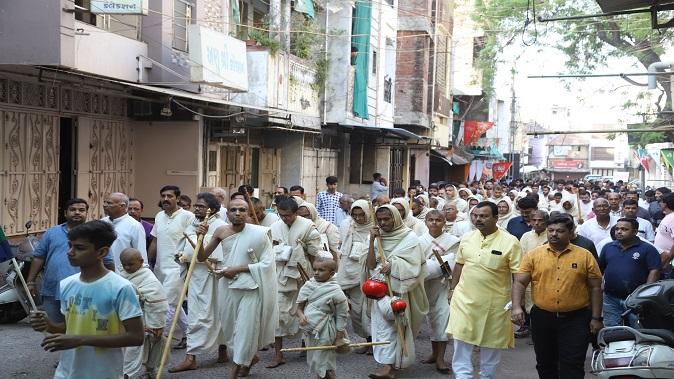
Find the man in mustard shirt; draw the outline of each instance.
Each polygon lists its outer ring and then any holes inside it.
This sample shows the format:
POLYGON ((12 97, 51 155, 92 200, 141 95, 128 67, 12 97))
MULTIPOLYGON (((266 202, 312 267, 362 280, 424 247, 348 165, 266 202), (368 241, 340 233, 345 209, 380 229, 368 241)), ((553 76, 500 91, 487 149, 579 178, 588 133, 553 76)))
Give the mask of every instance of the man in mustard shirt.
POLYGON ((591 334, 595 334, 603 327, 602 310, 602 277, 597 262, 589 251, 570 243, 574 226, 573 219, 567 215, 561 214, 548 220, 548 243, 527 253, 523 258, 513 286, 512 301, 512 322, 521 325, 525 322, 521 304, 525 287, 531 282, 534 305, 530 313, 532 337, 537 363, 536 368, 540 378, 582 379, 584 375, 584 365, 591 334))
POLYGON ((501 349, 514 348, 514 337, 512 324, 508 322, 510 311, 505 307, 510 299, 512 275, 519 267, 521 248, 518 240, 507 232, 497 227, 498 211, 496 204, 486 201, 477 204, 473 212, 476 230, 469 232, 462 238, 456 256, 456 261, 448 297, 450 304, 450 316, 446 333, 453 335, 454 347, 452 366, 456 379, 473 379, 472 351, 475 346, 480 346, 480 378, 494 378, 496 369, 500 361, 501 349))

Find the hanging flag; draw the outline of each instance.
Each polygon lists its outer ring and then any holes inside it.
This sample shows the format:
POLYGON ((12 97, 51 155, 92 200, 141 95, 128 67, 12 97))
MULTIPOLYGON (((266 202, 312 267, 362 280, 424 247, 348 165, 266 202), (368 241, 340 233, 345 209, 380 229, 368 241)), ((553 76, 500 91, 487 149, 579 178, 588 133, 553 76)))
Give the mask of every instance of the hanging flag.
POLYGON ((13 258, 13 254, 10 247, 7 239, 1 227, 0 229, 0 262, 3 262, 9 260, 13 258))
POLYGON ((313 0, 295 0, 294 5, 294 10, 300 13, 304 13, 308 17, 312 19, 316 18, 315 17, 315 11, 314 7, 313 0))
POLYGON ((472 145, 476 143, 482 134, 486 133, 490 129, 493 127, 493 122, 470 120, 466 120, 464 123, 464 136, 463 140, 465 145, 472 145))
POLYGON ((513 163, 505 161, 503 162, 497 162, 493 164, 492 169, 493 173, 493 177, 496 181, 501 179, 506 175, 512 164, 513 163))
POLYGON ((662 149, 661 152, 662 160, 669 169, 674 169, 674 149, 669 148, 671 149, 662 149))

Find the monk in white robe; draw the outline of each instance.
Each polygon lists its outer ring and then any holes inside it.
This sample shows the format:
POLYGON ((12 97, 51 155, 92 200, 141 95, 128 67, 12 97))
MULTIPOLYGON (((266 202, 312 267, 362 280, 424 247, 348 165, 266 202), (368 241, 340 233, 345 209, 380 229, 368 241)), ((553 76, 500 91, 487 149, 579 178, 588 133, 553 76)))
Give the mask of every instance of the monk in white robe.
POLYGON ((446 232, 460 238, 462 236, 457 234, 455 231, 457 225, 466 218, 465 214, 459 212, 455 201, 448 201, 443 208, 443 210, 446 220, 444 230, 446 232))
MULTIPOLYGON (((335 260, 324 258, 317 258, 314 262, 314 277, 305 283, 300 290, 297 301, 298 305, 297 313, 301 329, 303 330, 303 339, 307 346, 337 345, 338 346, 348 344, 346 337, 346 327, 348 315, 348 303, 345 295, 334 277, 337 266, 335 260)), ((307 352, 307 361, 311 371, 320 378, 334 379, 336 367, 336 350, 316 350, 307 352)))
POLYGON ((426 258, 428 275, 425 279, 425 289, 430 307, 427 317, 430 328, 430 336, 432 347, 431 356, 423 361, 423 363, 435 364, 437 371, 447 374, 450 370, 444 359, 448 339, 446 328, 449 318, 449 304, 446 300, 451 280, 443 275, 441 265, 434 252, 435 251, 448 266, 453 270, 455 253, 459 245, 459 238, 443 231, 446 222, 443 212, 433 210, 426 215, 426 222, 429 232, 421 237, 422 249, 426 258))
MULTIPOLYGON (((273 342, 278 321, 276 270, 268 228, 246 223, 248 216, 248 203, 242 200, 232 200, 228 206, 228 225, 220 227, 213 233, 213 237, 200 253, 198 259, 204 261, 221 245, 224 258, 223 268, 216 270, 216 275, 221 276, 220 283, 222 305, 220 309, 222 327, 226 343, 236 366, 229 373, 229 379, 247 376, 252 366, 259 361, 257 351, 273 342)), ((200 231, 205 233, 204 227, 200 226, 200 231)))
POLYGON ((269 227, 275 222, 279 220, 278 214, 272 212, 272 213, 267 212, 263 203, 258 198, 252 197, 251 200, 254 208, 255 214, 260 225, 262 226, 269 227))
POLYGON ((358 200, 353 203, 350 212, 350 216, 343 225, 340 234, 343 238, 340 250, 339 270, 337 276, 337 280, 349 301, 350 316, 354 332, 361 337, 371 340, 370 323, 370 318, 366 309, 368 300, 361 291, 362 279, 365 267, 361 258, 367 255, 369 245, 370 231, 374 225, 373 216, 370 212, 370 206, 366 200, 358 200))
POLYGON ((309 219, 313 222, 321 237, 321 258, 330 258, 337 261, 339 257, 339 253, 340 235, 339 230, 336 225, 329 222, 319 216, 317 210, 314 205, 308 202, 305 202, 299 206, 298 211, 299 216, 309 219))
POLYGON ((419 195, 414 198, 411 204, 411 209, 413 216, 420 220, 424 224, 426 214, 432 209, 430 206, 430 198, 426 195, 419 195))
POLYGON ((426 260, 420 245, 418 236, 403 224, 402 218, 397 208, 392 205, 385 205, 378 208, 375 214, 378 226, 371 229, 371 237, 366 262, 367 268, 375 275, 379 273, 389 277, 393 294, 407 302, 407 307, 402 315, 407 321, 403 323, 396 320, 403 332, 400 336, 396 330, 393 340, 391 334, 390 321, 380 305, 373 307, 371 325, 373 343, 386 340, 393 342, 389 345, 374 347, 374 357, 377 362, 385 366, 369 376, 373 378, 393 378, 392 369, 409 367, 414 361, 415 354, 414 341, 422 322, 429 310, 429 306, 423 283, 426 275, 426 260), (375 238, 380 238, 385 262, 380 262, 379 246, 375 247, 375 238))
POLYGON ((127 248, 120 253, 120 264, 123 269, 119 272, 121 276, 130 281, 135 290, 143 312, 143 320, 145 335, 143 346, 124 347, 124 375, 129 378, 135 378, 145 374, 151 377, 155 375, 154 369, 160 364, 161 355, 166 339, 163 335, 163 331, 168 304, 166 294, 163 287, 152 271, 145 264, 140 251, 134 248, 127 248))
MULTIPOLYGON (((196 262, 190 282, 187 297, 188 312, 187 347, 185 359, 177 365, 169 369, 170 373, 192 370, 198 368, 196 356, 208 354, 218 350, 218 363, 227 362, 227 350, 225 344, 225 340, 220 323, 220 316, 218 310, 222 304, 222 296, 218 290, 218 282, 212 271, 223 267, 224 258, 222 251, 218 246, 206 262, 196 262)), ((214 195, 205 192, 198 194, 194 206, 195 220, 185 229, 183 239, 179 245, 179 260, 184 264, 191 261, 194 251, 192 244, 197 242, 197 228, 203 222, 208 208, 212 211, 208 220, 209 232, 204 235, 203 243, 208 244, 217 228, 226 224, 220 219, 218 211, 220 204, 214 195)))
POLYGON ((395 198, 391 201, 391 205, 394 205, 399 211, 402 219, 405 226, 413 231, 418 237, 428 232, 424 222, 414 217, 410 209, 410 203, 406 199, 402 198, 395 198))
POLYGON ((275 359, 266 367, 273 368, 286 363, 281 352, 283 337, 295 337, 299 332, 299 324, 296 316, 298 292, 302 282, 299 266, 306 272, 309 278, 313 275, 312 262, 321 250, 321 240, 320 235, 312 221, 298 216, 298 204, 293 198, 286 198, 280 200, 277 204, 278 213, 281 219, 271 226, 272 240, 276 263, 278 294, 278 302, 279 318, 274 345, 275 349, 275 359))

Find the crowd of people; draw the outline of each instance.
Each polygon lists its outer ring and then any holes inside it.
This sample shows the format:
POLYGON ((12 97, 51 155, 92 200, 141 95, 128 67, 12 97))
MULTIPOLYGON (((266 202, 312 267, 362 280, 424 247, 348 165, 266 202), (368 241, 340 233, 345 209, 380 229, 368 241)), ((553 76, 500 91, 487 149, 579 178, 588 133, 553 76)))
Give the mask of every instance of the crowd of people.
POLYGON ((625 299, 638 285, 670 277, 674 252, 674 196, 666 187, 640 192, 620 182, 534 181, 443 183, 391 189, 383 175, 375 173, 369 194, 344 194, 337 191, 338 177, 327 177, 325 190, 315 195, 316 204, 308 203, 302 186, 276 187, 272 204, 268 208, 247 184, 230 194, 220 187, 196 195, 194 202, 176 186, 166 185, 159 192, 161 209, 151 223, 143 219, 144 202, 121 193, 110 193, 104 201, 104 219, 86 222, 88 205, 84 199, 73 199, 64 205, 66 222, 48 229, 37 247, 27 280, 33 296, 41 295, 44 311, 30 314, 34 329, 47 332, 42 345, 47 351, 63 351, 54 378, 153 376, 166 343, 185 350, 185 359, 170 366, 169 373, 198 369, 197 357, 217 352, 218 362, 234 361, 228 377, 245 377, 259 360, 258 351, 274 348, 273 359, 265 366, 271 370, 284 364, 283 340, 300 338, 305 347, 332 346, 321 350, 307 349, 308 371, 320 378, 334 378, 338 375, 337 352, 348 352, 356 339, 366 341, 355 353, 370 354, 380 366, 370 378, 395 378, 395 371, 415 364, 415 341, 422 323, 429 325, 432 353, 421 362, 435 365, 436 370, 463 379, 473 377, 472 353, 479 351, 479 377, 494 378, 503 350, 514 347, 514 339, 532 336, 538 373, 541 378, 583 378, 587 350, 597 332, 605 326, 636 325, 636 319, 622 320, 625 299), (195 253, 197 262, 190 279, 186 307, 179 303, 187 268, 195 253), (180 338, 167 342, 166 334, 175 317, 180 338), (451 365, 446 362, 447 344, 453 343, 451 365), (39 293, 34 284, 41 270, 44 278, 39 293))

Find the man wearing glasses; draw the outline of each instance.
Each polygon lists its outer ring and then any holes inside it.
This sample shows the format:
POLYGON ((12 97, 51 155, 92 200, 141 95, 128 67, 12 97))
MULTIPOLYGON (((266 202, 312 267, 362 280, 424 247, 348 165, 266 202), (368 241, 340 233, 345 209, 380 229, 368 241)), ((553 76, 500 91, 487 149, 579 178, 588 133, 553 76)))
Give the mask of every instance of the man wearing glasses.
POLYGON ((599 198, 594 201, 592 210, 595 215, 595 217, 588 220, 583 223, 578 230, 578 234, 590 239, 594 244, 596 248, 603 239, 610 237, 610 228, 615 225, 617 221, 617 218, 611 216, 610 213, 609 202, 604 198, 599 198))

